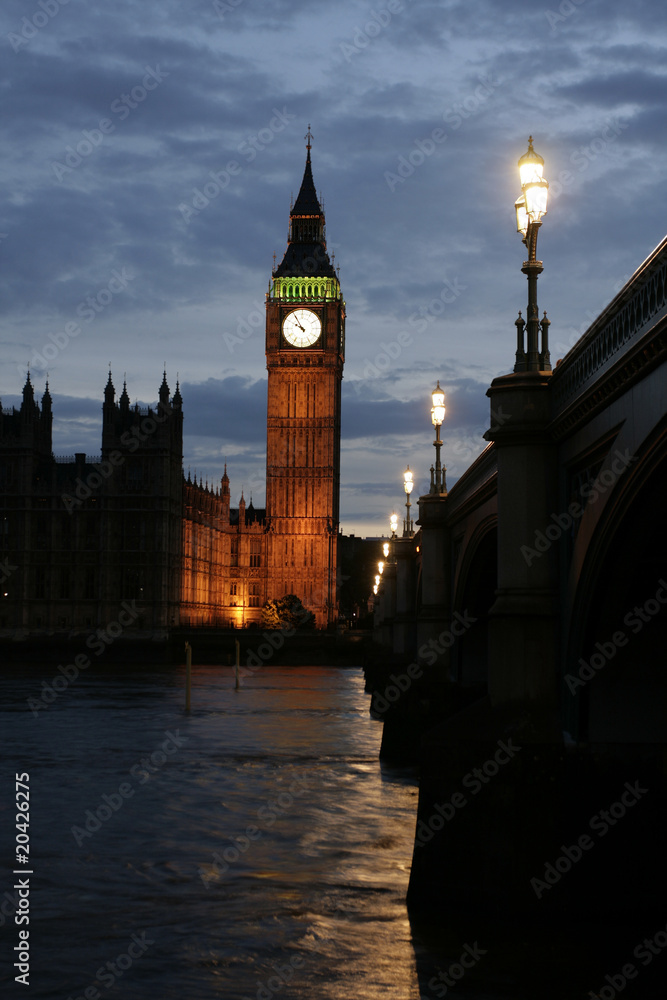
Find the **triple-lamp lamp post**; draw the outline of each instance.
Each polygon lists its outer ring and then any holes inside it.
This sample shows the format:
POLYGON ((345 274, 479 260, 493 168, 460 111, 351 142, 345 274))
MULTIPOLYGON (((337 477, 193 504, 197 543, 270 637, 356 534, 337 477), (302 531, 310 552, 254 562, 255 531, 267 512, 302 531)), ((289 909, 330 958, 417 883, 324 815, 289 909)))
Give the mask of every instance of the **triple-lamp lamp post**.
POLYGON ((542 218, 547 214, 548 182, 543 176, 544 160, 534 149, 531 135, 527 152, 518 161, 521 186, 521 194, 515 203, 517 228, 528 251, 528 260, 524 262, 522 269, 528 280, 528 296, 527 321, 522 320, 521 311, 516 322, 517 332, 517 347, 514 371, 551 371, 551 366, 548 345, 548 328, 550 324, 546 316, 540 322, 537 301, 537 278, 543 270, 543 262, 536 259, 537 238, 542 218), (524 330, 527 326, 527 349, 524 349, 524 330), (540 326, 542 331, 542 343, 540 351, 538 343, 540 326))
POLYGON ((383 542, 382 549, 384 561, 395 562, 395 556, 394 547, 392 543, 396 538, 396 532, 398 521, 398 515, 393 512, 390 516, 390 540, 383 542))
POLYGON ((445 418, 445 392, 439 387, 439 379, 436 386, 432 393, 431 419, 436 431, 436 438, 433 443, 436 450, 436 458, 435 467, 431 466, 431 475, 430 494, 446 495, 445 473, 446 469, 441 466, 440 451, 442 443, 440 436, 440 428, 445 418))
MULTIPOLYGON (((383 560, 378 561, 377 566, 378 571, 375 575, 374 580, 373 594, 377 596, 381 579, 384 569, 385 561, 389 560, 392 553, 390 542, 386 541, 382 546, 383 560)), ((394 513, 390 517, 391 539, 396 539, 396 530, 398 522, 398 515, 394 513)))
POLYGON ((413 474, 408 465, 403 475, 404 483, 404 489, 406 496, 406 516, 403 523, 403 538, 414 536, 413 525, 410 514, 410 495, 414 487, 413 474))

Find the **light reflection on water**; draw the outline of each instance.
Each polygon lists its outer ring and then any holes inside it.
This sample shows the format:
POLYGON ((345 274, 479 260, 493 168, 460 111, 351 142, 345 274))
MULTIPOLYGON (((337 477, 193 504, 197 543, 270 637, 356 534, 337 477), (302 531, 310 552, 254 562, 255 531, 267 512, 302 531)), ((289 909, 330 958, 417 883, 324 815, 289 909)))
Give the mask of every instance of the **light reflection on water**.
MULTIPOLYGON (((35 674, 1 678, 4 744, 14 750, 6 771, 30 770, 33 876, 31 944, 34 948, 30 992, 34 999, 79 997, 96 983, 102 997, 212 998, 303 997, 412 1000, 419 997, 414 950, 404 902, 412 850, 417 799, 414 775, 379 768, 378 756, 381 726, 369 718, 361 671, 332 668, 262 668, 236 693, 230 668, 196 667, 190 717, 183 715, 182 675, 175 670, 138 667, 136 671, 83 675, 36 719, 26 709, 25 698, 40 692, 35 674), (105 795, 119 806, 90 837, 83 824, 103 804, 105 795), (145 947, 125 971, 112 964, 120 954, 124 966, 134 933, 145 947)), ((3 929, 3 960, 16 940, 16 928, 8 922, 3 929)), ((11 857, 12 830, 3 822, 2 857, 11 857)))

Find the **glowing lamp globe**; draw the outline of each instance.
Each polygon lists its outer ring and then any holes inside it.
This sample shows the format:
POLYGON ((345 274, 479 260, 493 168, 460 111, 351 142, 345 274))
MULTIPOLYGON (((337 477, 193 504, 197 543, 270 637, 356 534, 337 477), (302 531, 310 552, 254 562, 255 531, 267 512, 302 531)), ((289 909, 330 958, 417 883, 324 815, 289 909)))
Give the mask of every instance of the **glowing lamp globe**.
POLYGON ((533 147, 533 139, 530 135, 528 150, 518 161, 520 176, 520 181, 522 188, 531 183, 542 180, 543 176, 544 160, 540 155, 536 153, 533 147))
MULTIPOLYGON (((531 135, 528 150, 518 161, 521 185, 525 211, 528 221, 535 223, 540 221, 547 212, 548 182, 543 178, 544 161, 542 157, 534 151, 531 135)), ((515 206, 517 213, 517 227, 519 232, 524 232, 519 226, 520 209, 517 202, 515 206)))
POLYGON ((433 405, 431 411, 432 422, 435 427, 439 426, 443 423, 445 415, 445 393, 441 390, 438 380, 436 388, 432 393, 432 399, 433 405))
POLYGON ((528 228, 529 220, 526 210, 525 198, 523 194, 515 201, 515 207, 517 227, 517 231, 524 237, 526 236, 528 228))

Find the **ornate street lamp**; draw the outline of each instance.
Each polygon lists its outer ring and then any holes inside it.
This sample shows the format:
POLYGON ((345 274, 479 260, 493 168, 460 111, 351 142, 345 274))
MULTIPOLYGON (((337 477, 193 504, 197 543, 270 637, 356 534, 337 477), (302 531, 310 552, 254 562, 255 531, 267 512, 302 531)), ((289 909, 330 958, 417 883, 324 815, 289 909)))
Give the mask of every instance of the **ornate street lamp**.
POLYGON ((396 534, 398 522, 398 515, 395 513, 391 513, 390 519, 391 537, 394 538, 396 537, 396 534))
POLYGON ((384 556, 386 560, 387 559, 389 555, 390 547, 389 542, 384 542, 382 547, 383 555, 384 556))
POLYGON ((403 537, 412 537, 413 533, 413 526, 410 514, 410 495, 414 486, 413 479, 413 474, 410 470, 408 465, 404 474, 404 490, 406 494, 406 517, 404 521, 403 537))
POLYGON ((441 466, 440 451, 442 443, 440 436, 440 428, 445 418, 445 392, 440 388, 438 379, 436 388, 432 393, 432 403, 431 414, 432 422, 436 430, 436 438, 433 443, 436 449, 436 459, 435 468, 431 466, 431 478, 430 493, 439 495, 446 494, 445 475, 446 469, 441 466))
POLYGON ((515 203, 517 230, 522 236, 522 240, 528 251, 528 260, 524 262, 522 269, 528 280, 528 296, 527 321, 522 320, 521 311, 516 322, 517 332, 517 347, 514 371, 551 371, 551 366, 548 345, 548 328, 550 324, 545 311, 543 320, 539 321, 537 301, 537 279, 543 268, 543 263, 536 259, 537 239, 542 217, 547 214, 548 182, 543 176, 544 159, 534 151, 532 135, 529 139, 528 151, 518 160, 521 186, 521 194, 515 203), (542 331, 542 350, 538 346, 539 332, 540 326, 542 331), (524 330, 527 326, 527 352, 524 348, 524 330))
POLYGON ((380 560, 377 565, 378 567, 378 572, 381 576, 383 572, 384 568, 384 561, 380 560))

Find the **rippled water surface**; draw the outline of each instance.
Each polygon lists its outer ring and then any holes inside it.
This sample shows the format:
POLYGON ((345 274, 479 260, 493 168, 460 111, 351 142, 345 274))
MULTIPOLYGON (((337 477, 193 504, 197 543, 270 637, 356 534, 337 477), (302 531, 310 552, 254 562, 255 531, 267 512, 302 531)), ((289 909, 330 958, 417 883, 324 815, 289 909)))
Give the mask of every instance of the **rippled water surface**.
MULTIPOLYGON (((381 726, 370 719, 361 670, 329 668, 265 668, 246 679, 238 692, 229 667, 196 667, 190 716, 184 715, 181 671, 140 668, 80 677, 35 719, 26 706, 26 697, 40 693, 41 678, 32 673, 2 678, 4 746, 13 748, 5 771, 29 771, 31 788, 32 914, 30 926, 32 951, 31 998, 79 997, 96 988, 102 997, 150 998, 339 998, 419 997, 415 960, 404 902, 411 858, 417 800, 415 776, 381 768, 378 759, 381 726)), ((12 857, 13 807, 3 788, 3 859, 12 857)), ((3 928, 3 959, 16 941, 16 929, 8 919, 3 928)))
MULTIPOLYGON (((162 667, 107 667, 81 676, 34 718, 27 704, 55 669, 5 668, 0 677, 2 772, 0 784, 0 848, 3 865, 14 859, 14 771, 30 773, 31 892, 30 929, 31 973, 29 990, 13 982, 13 949, 18 940, 9 875, 3 882, 0 909, 0 982, 9 983, 9 994, 40 1000, 108 1000, 204 1000, 302 1000, 440 1000, 577 1000, 594 995, 589 986, 604 986, 603 972, 615 966, 616 954, 577 989, 572 985, 566 953, 552 935, 538 939, 539 951, 509 933, 494 966, 490 954, 457 984, 446 987, 432 977, 456 967, 464 940, 448 938, 430 925, 410 926, 405 903, 415 829, 417 786, 415 773, 382 767, 378 760, 382 725, 370 719, 361 669, 267 666, 245 678, 237 692, 230 667, 195 667, 191 714, 185 715, 183 669, 162 667), (565 973, 566 989, 552 987, 555 972, 565 973)), ((578 943, 586 953, 591 941, 584 935, 578 943)), ((641 999, 663 997, 648 990, 641 999)))

